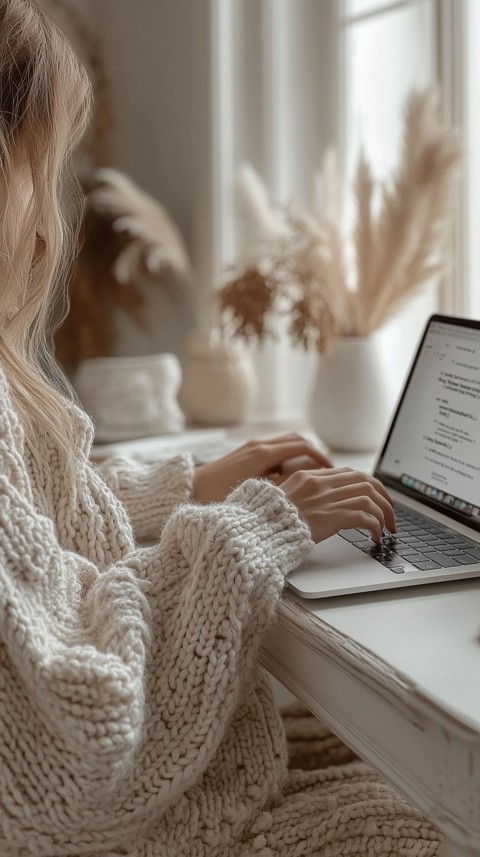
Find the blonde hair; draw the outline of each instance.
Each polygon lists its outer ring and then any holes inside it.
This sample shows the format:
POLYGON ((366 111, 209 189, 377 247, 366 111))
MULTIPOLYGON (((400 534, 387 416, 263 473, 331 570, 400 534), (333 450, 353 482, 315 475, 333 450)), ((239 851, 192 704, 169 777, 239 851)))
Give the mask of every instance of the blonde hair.
POLYGON ((70 388, 52 357, 49 336, 55 299, 64 288, 76 242, 72 203, 72 180, 68 169, 69 155, 86 127, 90 101, 90 82, 66 38, 32 0, 0 0, 0 363, 7 377, 30 445, 38 434, 49 435, 64 451, 70 464, 75 449, 73 408, 65 406, 70 388), (25 204, 25 176, 32 195, 25 204))

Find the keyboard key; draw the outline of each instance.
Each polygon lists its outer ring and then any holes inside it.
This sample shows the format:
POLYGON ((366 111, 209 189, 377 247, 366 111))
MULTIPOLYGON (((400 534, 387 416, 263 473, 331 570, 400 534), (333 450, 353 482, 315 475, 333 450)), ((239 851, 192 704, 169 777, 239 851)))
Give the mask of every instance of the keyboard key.
POLYGON ((411 563, 416 564, 417 559, 419 561, 423 560, 423 556, 420 552, 412 551, 398 551, 399 555, 404 559, 411 563))
POLYGON ((398 558, 382 562, 383 566, 389 569, 396 568, 403 568, 405 571, 405 567, 408 567, 408 563, 404 561, 403 562, 398 558))
POLYGON ((424 558, 437 563, 443 567, 454 567, 460 565, 460 563, 452 557, 447 556, 437 551, 431 551, 433 552, 423 553, 424 558))
POLYGON ((346 540, 352 543, 358 541, 363 537, 359 530, 355 529, 346 529, 339 531, 339 535, 346 540))
POLYGON ((403 567, 395 566, 391 567, 390 565, 389 570, 396 574, 400 574, 405 572, 405 570, 403 567))
POLYGON ((432 570, 437 569, 442 567, 439 564, 432 561, 426 560, 416 561, 412 563, 417 569, 422 570, 432 570))
POLYGON ((373 550, 372 549, 369 553, 369 554, 372 558, 382 563, 386 562, 390 559, 390 555, 386 552, 381 552, 373 550))
POLYGON ((460 551, 464 551, 468 553, 471 553, 471 548, 475 549, 475 547, 474 543, 465 541, 462 541, 454 544, 455 548, 457 546, 460 551))
POLYGON ((469 547, 468 550, 468 554, 473 557, 475 561, 480 561, 480 547, 478 548, 473 548, 469 547))
POLYGON ((454 559, 462 565, 467 565, 475 563, 477 561, 472 557, 465 553, 457 553, 452 556, 452 559, 454 559))

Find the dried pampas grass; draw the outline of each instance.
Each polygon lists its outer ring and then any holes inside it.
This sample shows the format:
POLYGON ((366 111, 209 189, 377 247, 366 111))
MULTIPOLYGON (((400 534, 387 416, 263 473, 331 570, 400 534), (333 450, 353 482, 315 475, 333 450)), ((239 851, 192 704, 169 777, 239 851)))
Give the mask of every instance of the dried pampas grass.
POLYGON ((353 290, 348 290, 344 279, 342 286, 347 292, 352 317, 343 325, 345 334, 369 334, 392 318, 409 298, 444 269, 447 260, 442 247, 446 220, 453 201, 456 171, 461 158, 461 144, 457 134, 442 127, 440 115, 440 99, 438 90, 431 89, 423 93, 413 93, 407 101, 403 150, 399 168, 391 183, 383 183, 379 188, 380 204, 375 214, 375 184, 364 156, 359 159, 355 184, 357 211, 354 239, 356 256, 356 279, 353 290))
POLYGON ((154 287, 161 288, 175 301, 180 292, 180 288, 191 281, 191 268, 183 240, 178 230, 163 206, 134 183, 130 178, 114 169, 104 168, 95 170, 86 188, 81 247, 69 285, 69 313, 55 333, 55 345, 57 358, 70 369, 84 359, 112 354, 114 335, 114 307, 123 310, 142 328, 147 329, 147 321, 143 312, 144 298, 140 284, 147 280, 154 287))
POLYGON ((113 231, 128 238, 126 245, 117 256, 113 270, 114 278, 121 284, 133 283, 139 274, 146 274, 156 278, 166 270, 182 277, 190 276, 190 265, 183 240, 178 230, 163 206, 155 199, 141 189, 126 175, 112 168, 103 168, 95 171, 91 189, 87 197, 87 208, 96 212, 111 223, 113 231))
POLYGON ((430 89, 421 93, 413 92, 407 100, 403 146, 398 170, 390 182, 376 183, 364 153, 359 156, 353 188, 356 206, 355 226, 352 238, 354 260, 352 266, 347 263, 347 241, 343 233, 342 190, 333 153, 327 152, 322 169, 314 179, 314 207, 312 215, 294 206, 278 207, 270 202, 265 188, 250 166, 242 169, 238 181, 239 222, 244 239, 237 264, 227 275, 227 280, 219 294, 223 325, 235 335, 264 337, 271 334, 274 328, 269 319, 273 314, 288 315, 291 340, 305 347, 313 344, 320 353, 326 350, 337 335, 366 336, 382 326, 421 288, 445 268, 446 256, 442 243, 447 217, 453 202, 456 173, 462 155, 458 134, 441 126, 439 90, 430 89))
POLYGON ((219 294, 220 308, 223 330, 231 335, 262 340, 268 336, 275 338, 277 334, 274 317, 287 319, 287 331, 292 341, 306 348, 313 346, 320 352, 326 351, 338 332, 333 307, 335 303, 335 291, 327 277, 319 288, 319 276, 323 276, 320 256, 322 252, 318 229, 311 217, 293 209, 284 212, 282 233, 276 240, 257 246, 258 258, 249 253, 247 266, 232 272, 219 294))

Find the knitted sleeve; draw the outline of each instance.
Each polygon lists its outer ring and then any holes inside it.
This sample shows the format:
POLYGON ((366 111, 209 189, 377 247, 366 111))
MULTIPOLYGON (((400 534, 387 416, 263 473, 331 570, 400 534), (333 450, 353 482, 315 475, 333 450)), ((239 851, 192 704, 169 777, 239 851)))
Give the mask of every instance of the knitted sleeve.
POLYGON ((5 738, 0 745, 0 853, 22 850, 33 830, 44 845, 36 854, 64 854, 73 837, 80 854, 102 841, 102 831, 115 829, 121 836, 123 818, 151 814, 153 800, 158 812, 199 778, 218 748, 252 668, 262 635, 273 615, 285 574, 298 565, 312 545, 308 530, 281 490, 266 482, 251 480, 238 487, 223 504, 208 506, 184 505, 173 511, 156 546, 136 551, 102 573, 81 556, 59 548, 52 522, 38 512, 8 475, 8 465, 0 477, 0 732, 5 738))
POLYGON ((136 538, 141 540, 158 536, 172 510, 178 505, 191 499, 193 478, 193 461, 189 455, 183 454, 170 459, 150 464, 146 464, 127 458, 117 458, 107 459, 102 463, 95 465, 104 480, 126 508, 134 529, 136 538))
POLYGON ((160 544, 144 550, 131 560, 131 565, 140 580, 151 580, 148 596, 154 632, 150 678, 150 693, 155 702, 155 721, 150 732, 149 757, 160 773, 159 795, 170 801, 192 784, 214 756, 252 671, 264 632, 271 623, 286 575, 303 560, 312 547, 309 531, 281 490, 266 481, 248 480, 232 492, 226 503, 207 506, 187 505, 175 511, 165 526, 160 544))

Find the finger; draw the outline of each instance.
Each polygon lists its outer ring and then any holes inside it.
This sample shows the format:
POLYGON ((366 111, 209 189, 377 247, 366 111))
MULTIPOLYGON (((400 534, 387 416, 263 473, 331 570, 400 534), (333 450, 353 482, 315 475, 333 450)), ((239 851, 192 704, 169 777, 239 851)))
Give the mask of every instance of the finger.
POLYGON ((263 443, 275 444, 292 441, 307 440, 301 433, 297 432, 288 432, 268 438, 263 438, 251 441, 254 443, 261 444, 263 443))
POLYGON ((345 485, 343 486, 363 485, 366 492, 370 491, 366 487, 368 484, 376 492, 381 495, 388 505, 386 513, 386 525, 391 532, 396 532, 396 527, 395 514, 393 506, 393 500, 383 484, 376 478, 368 474, 346 468, 334 468, 327 471, 323 471, 322 477, 326 479, 331 477, 335 485, 345 485))
POLYGON ((265 442, 259 444, 257 448, 265 463, 265 469, 268 470, 276 468, 284 462, 288 460, 302 456, 307 456, 315 462, 322 468, 330 468, 330 463, 327 457, 309 442, 300 437, 284 440, 280 442, 271 443, 265 442))
POLYGON ((350 498, 332 506, 335 514, 337 514, 337 509, 340 508, 348 509, 356 514, 358 519, 364 522, 353 526, 363 529, 369 529, 374 539, 377 543, 381 542, 383 532, 385 524, 383 511, 368 498, 364 497, 357 498, 350 498))
POLYGON ((340 502, 319 510, 316 514, 311 514, 306 516, 310 526, 313 540, 317 543, 335 534, 344 529, 353 529, 357 528, 369 531, 374 542, 381 544, 382 528, 377 517, 362 509, 340 502))
POLYGON ((336 517, 343 522, 339 528, 344 529, 356 528, 369 530, 375 542, 381 543, 383 528, 381 521, 378 516, 369 509, 357 507, 352 507, 349 501, 342 501, 331 508, 335 511, 336 517))
MULTIPOLYGON (((276 473, 285 479, 294 473, 300 471, 315 470, 319 470, 318 463, 317 461, 313 461, 309 456, 299 456, 285 461, 270 471, 268 475, 271 473, 276 473)), ((323 468, 320 472, 324 472, 323 468)))
POLYGON ((394 512, 390 501, 384 497, 384 495, 377 491, 375 486, 367 481, 363 481, 339 487, 332 490, 331 497, 333 502, 351 498, 359 498, 364 497, 368 498, 378 507, 382 510, 383 516, 383 526, 385 526, 392 532, 394 532, 395 522, 394 512))
POLYGON ((247 445, 263 447, 267 445, 269 446, 282 445, 292 443, 307 443, 310 450, 309 455, 321 464, 322 467, 333 467, 333 463, 328 456, 317 448, 314 443, 309 442, 304 436, 296 432, 285 434, 266 439, 256 440, 249 441, 247 445), (315 456, 312 455, 312 450, 315 450, 315 456))

